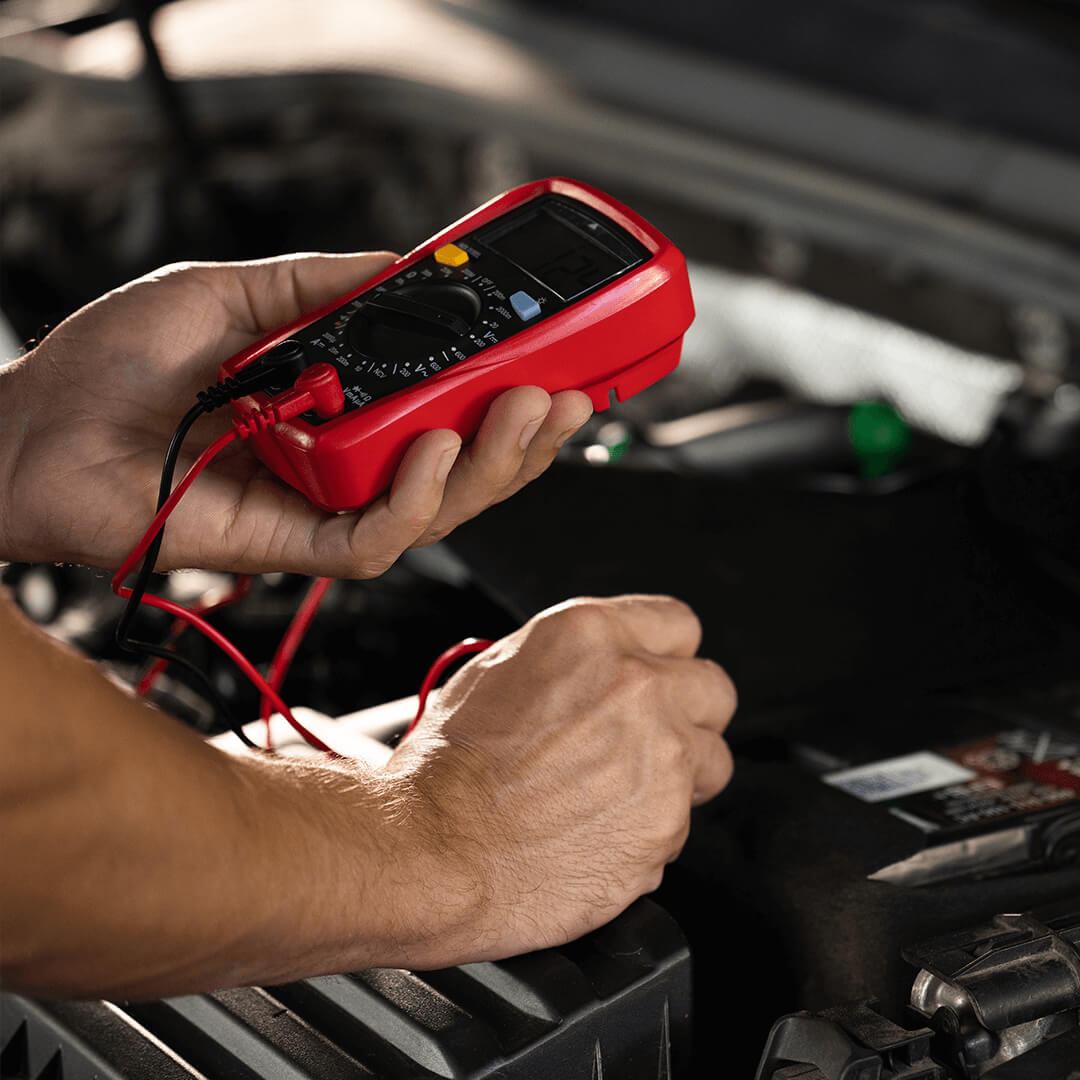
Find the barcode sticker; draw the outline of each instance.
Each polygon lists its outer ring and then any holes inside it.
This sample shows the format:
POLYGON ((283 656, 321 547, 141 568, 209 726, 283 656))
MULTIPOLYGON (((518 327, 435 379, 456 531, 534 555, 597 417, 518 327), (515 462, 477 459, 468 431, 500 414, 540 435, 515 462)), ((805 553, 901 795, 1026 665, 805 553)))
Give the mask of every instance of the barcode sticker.
POLYGON ((885 801, 968 781, 976 777, 976 773, 938 754, 924 751, 893 758, 828 774, 822 778, 825 782, 869 803, 885 801))

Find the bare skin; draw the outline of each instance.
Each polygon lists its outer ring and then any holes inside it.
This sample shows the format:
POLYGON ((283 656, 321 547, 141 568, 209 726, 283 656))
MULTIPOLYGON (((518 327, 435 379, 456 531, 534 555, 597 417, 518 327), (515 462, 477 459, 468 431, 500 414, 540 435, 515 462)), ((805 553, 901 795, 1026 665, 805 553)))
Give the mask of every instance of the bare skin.
MULTIPOLYGON (((200 390, 216 381, 221 361, 278 327, 359 285, 392 261, 392 254, 297 256, 244 264, 194 264, 161 270, 102 297, 64 321, 15 368, 0 375, 0 558, 28 561, 68 561, 112 568, 120 564, 154 514, 161 463, 171 433, 200 390)), ((232 447, 215 461, 171 516, 158 566, 257 572, 268 569, 350 578, 377 577, 408 547, 430 543, 539 475, 551 463, 558 448, 592 413, 587 394, 569 390, 550 397, 538 387, 519 387, 497 397, 474 441, 463 450, 456 432, 433 430, 417 439, 401 464, 390 493, 356 514, 330 515, 317 509, 259 465, 247 446, 232 447)), ((230 423, 223 409, 194 426, 181 468, 230 423)))
MULTIPOLYGON (((225 754, 105 678, 96 667, 39 633, 0 596, 0 740, 0 980, 6 988, 40 996, 156 996, 377 966, 433 967, 505 956, 569 940, 603 923, 655 885, 686 839, 690 807, 718 793, 732 769, 723 733, 735 706, 734 689, 720 667, 695 657, 701 628, 686 605, 662 596, 572 601, 537 617, 464 667, 428 707, 423 723, 380 770, 353 763, 300 764, 264 756, 225 754)), ((24 362, 0 376, 0 559, 71 561, 115 568, 152 516, 161 457, 177 417, 229 355, 280 324, 357 285, 391 257, 300 257, 234 266, 198 266, 153 274, 91 305, 60 325, 24 362)), ((410 448, 389 494, 357 515, 324 515, 261 469, 243 449, 214 463, 170 520, 160 564, 254 572, 279 570, 367 578, 387 568, 408 546, 430 542, 539 475, 590 411, 586 395, 524 387, 495 400, 475 441, 463 450, 453 432, 429 432, 410 448)), ((227 422, 211 416, 192 432, 195 451, 227 422)))
POLYGON ((421 726, 379 771, 352 764, 317 765, 222 753, 102 677, 92 664, 61 648, 0 602, 0 682, 5 688, 4 739, 9 751, 0 756, 0 824, 6 856, 0 862, 0 975, 6 988, 40 996, 148 997, 381 966, 428 968, 506 956, 568 941, 608 920, 652 888, 686 841, 691 804, 713 797, 729 779, 731 763, 722 735, 735 704, 732 684, 716 665, 696 659, 698 621, 683 603, 659 596, 570 602, 537 617, 463 668, 447 686, 421 726))

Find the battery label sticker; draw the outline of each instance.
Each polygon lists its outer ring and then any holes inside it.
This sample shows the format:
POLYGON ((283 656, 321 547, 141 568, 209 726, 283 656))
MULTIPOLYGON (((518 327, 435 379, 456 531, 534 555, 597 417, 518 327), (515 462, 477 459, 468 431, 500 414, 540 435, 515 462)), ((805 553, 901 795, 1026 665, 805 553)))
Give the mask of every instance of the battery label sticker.
POLYGON ((976 779, 976 772, 936 753, 922 751, 824 775, 824 781, 866 802, 873 803, 897 799, 976 779))
POLYGON ((883 803, 891 814, 928 834, 966 834, 1013 824, 1032 815, 1043 815, 1080 800, 1080 739, 1046 731, 1013 729, 933 752, 923 751, 838 771, 821 777, 828 783, 868 803, 883 803))
POLYGON ((1012 824, 1021 816, 1051 811, 1080 797, 1080 740, 1050 732, 1016 729, 972 741, 940 751, 952 761, 976 774, 973 779, 961 784, 953 784, 903 800, 893 810, 902 809, 908 817, 917 819, 929 827, 957 831, 976 829, 1010 818, 1012 824))

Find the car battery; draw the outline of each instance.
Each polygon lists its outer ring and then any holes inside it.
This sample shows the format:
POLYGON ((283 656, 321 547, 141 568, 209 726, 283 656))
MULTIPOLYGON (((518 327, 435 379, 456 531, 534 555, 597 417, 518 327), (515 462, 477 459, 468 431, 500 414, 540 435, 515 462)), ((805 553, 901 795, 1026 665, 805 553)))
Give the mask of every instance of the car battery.
POLYGON ((726 793, 697 811, 687 848, 668 874, 659 896, 688 934, 695 961, 695 1011, 699 1033, 713 1030, 710 1020, 746 1034, 746 1051, 730 1062, 751 1076, 772 1019, 799 1010, 823 1011, 852 1001, 875 999, 887 1019, 904 1025, 916 972, 903 954, 928 939, 966 930, 1004 913, 1028 911, 1080 896, 1076 830, 1080 817, 1080 735, 1065 703, 1031 705, 1018 698, 1011 706, 934 698, 797 711, 756 718, 750 738, 741 739, 732 727, 735 775, 726 793), (731 964, 732 935, 750 944, 750 960, 731 964))

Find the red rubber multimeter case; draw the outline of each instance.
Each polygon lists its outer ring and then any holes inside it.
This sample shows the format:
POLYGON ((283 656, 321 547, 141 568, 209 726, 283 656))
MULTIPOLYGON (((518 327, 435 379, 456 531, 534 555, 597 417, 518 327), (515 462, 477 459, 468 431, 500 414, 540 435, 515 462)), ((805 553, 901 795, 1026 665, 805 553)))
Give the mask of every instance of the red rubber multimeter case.
POLYGON ((419 434, 438 428, 453 428, 467 442, 475 433, 491 401, 505 389, 534 384, 551 393, 572 388, 587 392, 597 410, 607 408, 612 389, 621 402, 671 372, 678 365, 683 335, 695 316, 684 259, 678 249, 644 219, 602 192, 567 178, 549 178, 515 188, 468 214, 348 294, 282 328, 225 362, 221 378, 234 376, 272 350, 290 352, 290 363, 278 384, 233 402, 240 417, 291 386, 296 373, 312 363, 328 362, 338 371, 345 397, 345 411, 326 420, 309 412, 257 434, 253 439, 258 457, 276 474, 326 511, 361 508, 389 487, 404 451, 419 434))

